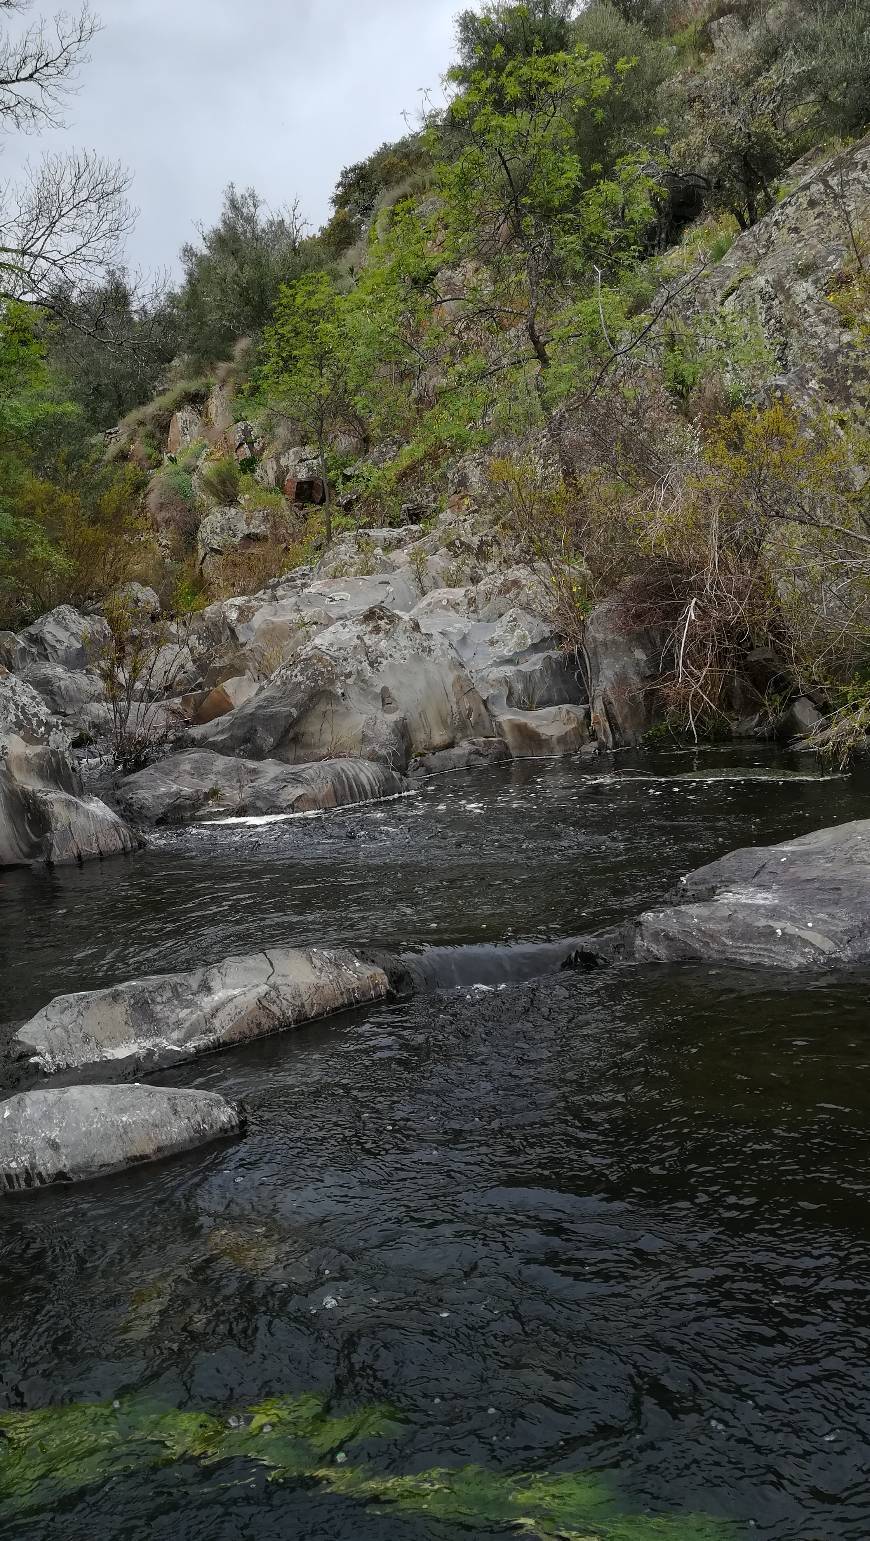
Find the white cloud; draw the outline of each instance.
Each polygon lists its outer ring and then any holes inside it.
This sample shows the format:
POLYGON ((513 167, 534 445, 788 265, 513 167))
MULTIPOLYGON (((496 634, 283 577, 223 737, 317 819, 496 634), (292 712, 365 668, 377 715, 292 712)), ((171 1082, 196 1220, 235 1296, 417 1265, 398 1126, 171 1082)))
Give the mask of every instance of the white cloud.
POLYGON ((403 112, 418 113, 422 90, 436 90, 452 56, 453 18, 461 0, 245 0, 96 0, 104 26, 68 114, 69 130, 37 140, 3 141, 3 176, 45 148, 80 145, 122 160, 134 173, 133 198, 142 212, 130 248, 132 264, 150 268, 170 267, 197 224, 215 220, 225 184, 253 185, 273 207, 298 197, 315 227, 328 216, 328 200, 339 170, 404 132, 403 112))

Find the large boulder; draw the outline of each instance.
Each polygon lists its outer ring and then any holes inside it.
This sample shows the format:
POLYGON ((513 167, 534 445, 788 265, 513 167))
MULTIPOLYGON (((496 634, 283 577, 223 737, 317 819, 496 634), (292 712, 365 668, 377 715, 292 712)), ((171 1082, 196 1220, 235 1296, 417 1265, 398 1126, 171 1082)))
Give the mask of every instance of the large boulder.
POLYGON ((111 730, 112 714, 103 680, 95 669, 71 670, 58 663, 35 662, 25 665, 20 678, 36 691, 46 706, 59 720, 59 726, 74 741, 91 740, 104 737, 111 730))
POLYGON ((586 703, 586 691, 575 660, 562 646, 551 624, 545 619, 521 609, 511 609, 494 621, 481 620, 472 624, 456 642, 457 648, 491 713, 515 710, 526 712, 569 704, 577 705, 586 703))
POLYGON ((197 554, 200 568, 208 572, 216 560, 231 552, 248 549, 255 545, 268 539, 270 532, 268 516, 263 510, 246 510, 239 507, 228 507, 214 510, 201 521, 197 536, 197 554))
POLYGON ((506 743, 513 758, 562 758, 578 754, 588 741, 587 711, 568 704, 536 710, 516 710, 499 713, 494 718, 497 730, 506 743))
POLYGON ((18 676, 0 668, 0 738, 13 736, 30 745, 43 745, 62 752, 70 748, 70 737, 67 729, 50 708, 40 693, 18 676))
POLYGON ((396 771, 405 771, 410 757, 449 747, 470 737, 493 737, 492 722, 480 696, 452 645, 441 637, 424 634, 417 622, 407 616, 378 607, 334 624, 304 648, 293 662, 278 670, 248 703, 205 728, 191 730, 197 742, 220 752, 256 759, 271 757, 290 764, 332 759, 359 758, 383 761, 396 771))
POLYGON ((202 815, 261 816, 309 813, 396 796, 406 788, 403 778, 387 767, 363 760, 340 760, 295 767, 271 760, 257 761, 243 760, 205 750, 195 750, 176 754, 125 779, 117 794, 119 805, 134 822, 153 824, 181 823, 202 815))
POLYGON ((602 602, 595 608, 587 621, 584 640, 589 669, 593 733, 604 749, 637 744, 655 722, 658 699, 654 688, 663 670, 664 639, 654 632, 637 627, 630 619, 623 601, 619 597, 602 602))
POLYGON ((384 971, 343 950, 274 948, 251 956, 237 957, 190 973, 154 976, 93 992, 57 997, 18 1032, 12 1042, 13 1055, 28 1060, 32 1068, 48 1074, 109 1063, 138 1073, 194 1059, 200 1055, 256 1040, 350 1008, 386 998, 389 985, 384 971))
POLYGON ((245 1126, 242 1112, 218 1094, 141 1085, 120 1086, 84 1086, 34 1090, 19 1094, 0 1104, 0 1191, 17 1192, 49 1185, 91 1179, 121 1169, 175 1155, 219 1138, 240 1134, 245 1126))
POLYGON ((63 666, 67 670, 80 671, 97 661, 111 639, 110 628, 105 618, 99 615, 85 616, 68 605, 62 605, 42 616, 19 635, 19 641, 32 660, 63 666))
POLYGON ((630 931, 630 950, 637 961, 724 963, 790 968, 819 967, 870 962, 870 820, 861 820, 822 830, 775 846, 740 849, 694 872, 682 881, 680 904, 641 915, 630 931))
POLYGON ((64 754, 44 746, 29 745, 16 736, 0 737, 0 867, 35 863, 68 864, 124 854, 137 848, 137 839, 125 823, 99 799, 85 794, 79 777, 64 754))

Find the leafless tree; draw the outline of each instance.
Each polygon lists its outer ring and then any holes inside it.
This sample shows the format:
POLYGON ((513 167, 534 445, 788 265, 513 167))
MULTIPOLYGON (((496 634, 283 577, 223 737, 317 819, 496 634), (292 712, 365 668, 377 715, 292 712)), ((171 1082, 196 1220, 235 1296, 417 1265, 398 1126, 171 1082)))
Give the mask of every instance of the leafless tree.
MULTIPOLYGON (((60 12, 51 22, 42 17, 17 33, 9 31, 0 37, 0 121, 5 129, 26 132, 63 124, 62 110, 65 98, 75 89, 78 69, 87 60, 89 47, 99 29, 99 23, 86 3, 76 15, 60 12)), ((22 13, 28 9, 30 0, 0 0, 0 13, 22 13)))
MULTIPOLYGON (((53 308, 52 296, 92 283, 106 268, 119 264, 123 242, 136 216, 127 199, 130 178, 121 166, 85 150, 67 154, 50 154, 37 166, 28 165, 18 183, 0 184, 0 301, 12 299, 53 308)), ((0 131, 34 132, 61 124, 64 99, 75 89, 78 70, 100 25, 87 3, 74 15, 60 12, 51 23, 42 17, 18 32, 0 31, 0 131)), ((29 9, 29 0, 0 0, 0 18, 29 9)))

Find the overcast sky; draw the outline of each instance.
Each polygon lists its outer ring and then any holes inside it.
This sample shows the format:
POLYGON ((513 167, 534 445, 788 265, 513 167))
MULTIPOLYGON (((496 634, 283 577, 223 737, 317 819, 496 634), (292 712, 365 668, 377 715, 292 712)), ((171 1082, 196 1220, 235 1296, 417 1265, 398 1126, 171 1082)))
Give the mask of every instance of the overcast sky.
MULTIPOLYGON (((67 115, 70 127, 62 133, 3 142, 0 169, 7 178, 23 159, 37 157, 43 149, 78 145, 122 160, 134 174, 132 197, 141 213, 130 247, 131 264, 151 269, 176 267, 178 249, 199 223, 216 221, 225 184, 253 185, 273 208, 299 197, 308 219, 316 227, 328 216, 328 200, 339 171, 405 131, 402 113, 419 109, 422 91, 436 89, 451 57, 453 18, 462 0, 92 0, 104 24, 67 115)), ((37 0, 33 10, 52 14, 62 0, 37 0)))

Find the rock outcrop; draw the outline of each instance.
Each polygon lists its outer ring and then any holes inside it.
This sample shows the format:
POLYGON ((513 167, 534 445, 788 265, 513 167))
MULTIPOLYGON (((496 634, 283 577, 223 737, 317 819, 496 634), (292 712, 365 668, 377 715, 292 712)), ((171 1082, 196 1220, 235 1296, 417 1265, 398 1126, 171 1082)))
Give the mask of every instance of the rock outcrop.
POLYGON ((663 672, 664 639, 651 632, 635 628, 626 616, 619 598, 599 603, 588 619, 584 637, 589 669, 592 704, 591 720, 594 736, 604 750, 637 744, 651 728, 656 716, 655 684, 663 672))
POLYGON ((179 1154, 220 1138, 238 1135, 245 1128, 242 1112, 218 1094, 131 1084, 127 1086, 80 1086, 26 1091, 0 1104, 0 1191, 14 1192, 95 1178, 129 1167, 179 1154))
POLYGON ((197 537, 197 557, 200 568, 207 573, 216 560, 230 552, 247 549, 269 538, 269 521, 263 510, 246 510, 239 507, 225 507, 213 511, 200 522, 197 537))
POLYGON ((45 1075, 109 1064, 135 1074, 192 1060, 201 1055, 258 1039, 349 1008, 386 998, 389 986, 385 972, 344 950, 276 948, 250 956, 238 957, 190 973, 154 976, 93 992, 57 997, 20 1030, 12 1041, 12 1053, 45 1075))
POLYGON ((499 733, 505 740, 513 758, 561 758, 576 755, 588 741, 587 713, 579 707, 565 705, 527 711, 515 710, 497 714, 494 719, 499 733))
POLYGON ((870 363, 866 346, 846 325, 831 299, 844 269, 855 259, 854 236, 870 220, 870 136, 820 164, 805 166, 792 191, 751 229, 739 236, 725 256, 702 275, 686 303, 689 315, 722 313, 743 318, 763 338, 771 356, 777 386, 792 399, 809 405, 820 398, 832 404, 854 406, 870 399, 870 363))
POLYGON ((272 760, 248 761, 201 749, 176 754, 125 779, 117 794, 119 805, 134 822, 146 824, 177 824, 204 815, 262 816, 312 813, 399 795, 407 786, 403 778, 385 766, 362 760, 338 760, 293 767, 272 760))
POLYGON ((821 830, 776 846, 740 849, 690 874, 682 883, 680 904, 642 914, 628 933, 629 954, 638 962, 723 963, 797 969, 870 962, 870 819, 821 830))
POLYGON ((39 693, 20 676, 0 668, 0 737, 13 736, 30 745, 41 745, 63 752, 70 748, 70 734, 39 693))
POLYGON ((98 798, 85 794, 79 777, 63 754, 46 746, 29 745, 17 736, 0 737, 0 867, 38 863, 51 865, 79 863, 128 853, 136 848, 137 840, 124 821, 98 798))
POLYGON ((110 630, 107 622, 103 616, 84 616, 70 605, 62 605, 42 616, 19 634, 19 642, 30 660, 59 665, 68 670, 81 672, 97 661, 110 639, 110 630))
POLYGON ((399 612, 378 607, 331 626, 301 651, 294 662, 278 670, 253 698, 230 715, 192 733, 198 743, 221 752, 257 759, 270 757, 289 764, 345 758, 373 759, 403 772, 412 757, 450 747, 466 738, 494 736, 492 721, 475 686, 450 643, 441 636, 424 633, 416 621, 399 612))

